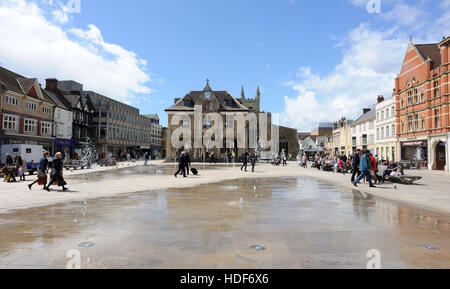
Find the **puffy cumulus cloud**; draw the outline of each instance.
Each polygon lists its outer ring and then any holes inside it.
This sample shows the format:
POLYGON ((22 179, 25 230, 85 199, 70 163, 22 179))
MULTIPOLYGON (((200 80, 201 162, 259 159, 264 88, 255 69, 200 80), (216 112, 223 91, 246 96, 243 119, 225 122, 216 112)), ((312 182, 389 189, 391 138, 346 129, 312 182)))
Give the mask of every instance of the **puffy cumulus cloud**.
POLYGON ((147 63, 133 52, 127 50, 119 45, 105 42, 99 29, 92 24, 86 30, 75 28, 67 31, 56 21, 49 20, 45 17, 53 13, 48 12, 39 5, 56 5, 50 0, 43 4, 25 0, 0 0, 0 35, 2 35, 2 45, 0 45, 0 58, 3 66, 29 77, 38 77, 42 83, 46 77, 55 77, 59 79, 72 79, 84 84, 85 89, 92 90, 122 101, 130 102, 136 94, 148 94, 152 91, 147 85, 151 78, 147 71, 147 63))
MULTIPOLYGON (((407 5, 403 0, 382 0, 383 13, 375 17, 394 24, 390 30, 379 30, 371 28, 368 24, 362 23, 356 28, 350 31, 344 36, 336 39, 340 42, 333 47, 342 51, 342 60, 328 73, 324 75, 314 73, 310 67, 301 67, 297 74, 297 79, 284 83, 295 91, 296 97, 285 97, 285 108, 280 120, 282 124, 292 126, 302 130, 309 130, 317 126, 318 122, 327 122, 334 121, 344 116, 355 119, 362 113, 362 108, 374 106, 378 95, 382 94, 386 97, 391 97, 394 84, 395 76, 399 73, 411 32, 414 32, 414 43, 427 43, 439 41, 450 29, 450 0, 441 0, 439 6, 444 8, 430 20, 427 9, 423 8, 430 3, 426 1, 417 1, 417 6, 407 5), (422 21, 416 21, 416 17, 410 15, 421 17, 422 21), (419 29, 425 25, 428 29, 419 29)), ((350 0, 350 3, 356 6, 365 8, 368 0, 350 0)))
POLYGON ((281 123, 295 127, 301 130, 309 130, 317 126, 318 122, 332 121, 344 116, 351 118, 356 118, 363 107, 370 106, 375 102, 378 95, 382 94, 388 97, 392 94, 395 77, 400 68, 406 46, 407 37, 393 38, 394 30, 385 32, 371 30, 368 25, 364 24, 349 32, 344 41, 345 45, 343 49, 343 59, 331 72, 325 75, 313 73, 310 67, 301 67, 297 75, 298 79, 285 83, 296 91, 297 97, 293 98, 285 97, 285 110, 281 115, 281 123))

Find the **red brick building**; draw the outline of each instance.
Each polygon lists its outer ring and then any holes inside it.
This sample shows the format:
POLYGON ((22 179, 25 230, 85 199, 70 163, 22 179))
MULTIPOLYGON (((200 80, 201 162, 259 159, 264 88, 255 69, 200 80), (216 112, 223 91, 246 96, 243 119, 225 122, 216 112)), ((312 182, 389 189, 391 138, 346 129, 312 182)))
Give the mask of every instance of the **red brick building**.
POLYGON ((450 161, 449 154, 450 128, 449 103, 449 77, 450 55, 449 49, 450 37, 446 37, 440 43, 424 44, 414 44, 411 38, 401 70, 395 81, 395 87, 394 94, 396 102, 397 116, 397 135, 399 139, 399 149, 402 161, 414 161, 431 170, 442 170, 449 171, 449 165, 450 161))

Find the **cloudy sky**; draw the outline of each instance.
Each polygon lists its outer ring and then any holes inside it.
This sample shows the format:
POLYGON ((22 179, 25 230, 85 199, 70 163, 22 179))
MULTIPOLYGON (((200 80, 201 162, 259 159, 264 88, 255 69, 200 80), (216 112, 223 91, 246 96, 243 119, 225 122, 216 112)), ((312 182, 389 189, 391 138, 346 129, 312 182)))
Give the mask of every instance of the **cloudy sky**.
POLYGON ((366 7, 369 0, 306 1, 294 0, 263 1, 259 0, 192 0, 188 1, 174 0, 0 0, 0 65, 28 77, 37 77, 43 84, 45 78, 54 77, 61 80, 72 79, 84 84, 85 89, 95 91, 136 106, 144 113, 160 113, 164 125, 168 121, 163 110, 172 104, 174 98, 183 96, 191 90, 202 90, 208 77, 214 90, 227 90, 238 98, 243 84, 248 97, 254 97, 257 86, 261 86, 264 110, 279 113, 282 124, 291 126, 303 131, 311 130, 320 122, 330 122, 344 116, 355 119, 364 107, 372 105, 379 94, 391 95, 395 76, 398 72, 411 34, 415 43, 437 42, 450 34, 450 0, 379 0, 380 13, 366 7))

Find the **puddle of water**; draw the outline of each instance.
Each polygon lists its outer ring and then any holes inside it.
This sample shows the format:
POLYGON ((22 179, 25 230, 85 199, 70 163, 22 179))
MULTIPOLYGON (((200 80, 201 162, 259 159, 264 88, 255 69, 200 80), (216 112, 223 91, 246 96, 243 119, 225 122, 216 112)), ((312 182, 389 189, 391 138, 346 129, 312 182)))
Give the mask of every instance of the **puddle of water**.
POLYGON ((425 265, 432 268, 450 268, 450 227, 449 217, 354 192, 343 192, 334 186, 314 179, 300 178, 284 178, 280 179, 235 180, 189 188, 150 192, 85 201, 80 201, 40 208, 34 208, 0 216, 0 267, 16 266, 35 266, 64 267, 67 261, 67 253, 75 244, 83 250, 83 268, 277 268, 365 268, 368 261, 366 256, 369 250, 376 249, 382 253, 383 268, 421 268, 425 265), (432 244, 436 249, 431 256, 428 250, 421 250, 416 244, 432 244))

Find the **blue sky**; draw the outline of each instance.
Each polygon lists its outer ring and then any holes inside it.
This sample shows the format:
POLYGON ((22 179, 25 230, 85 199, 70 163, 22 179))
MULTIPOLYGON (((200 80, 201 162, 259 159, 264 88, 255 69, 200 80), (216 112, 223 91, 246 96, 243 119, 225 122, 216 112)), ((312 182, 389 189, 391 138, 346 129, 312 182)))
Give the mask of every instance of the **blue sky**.
POLYGON ((42 83, 45 78, 72 79, 83 83, 86 88, 129 103, 140 108, 142 113, 159 113, 165 126, 168 119, 163 110, 172 104, 174 98, 183 96, 191 90, 202 90, 208 77, 214 90, 227 90, 237 98, 243 84, 248 97, 254 97, 257 86, 261 85, 263 110, 280 114, 281 123, 304 131, 315 127, 319 121, 334 121, 342 116, 357 117, 362 108, 374 103, 378 94, 390 95, 394 84, 393 80, 399 69, 411 34, 416 42, 437 42, 450 32, 450 0, 421 0, 417 1, 381 0, 381 13, 369 14, 366 8, 367 0, 308 1, 292 0, 193 0, 187 1, 111 0, 81 0, 81 13, 71 13, 66 6, 69 0, 0 0, 0 33, 7 42, 0 47, 0 65, 30 77, 38 77, 42 83))

